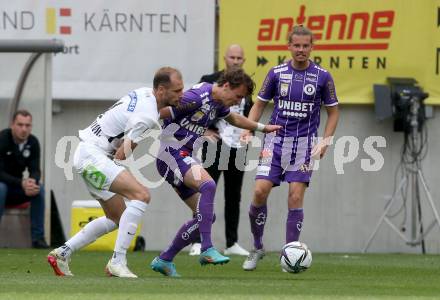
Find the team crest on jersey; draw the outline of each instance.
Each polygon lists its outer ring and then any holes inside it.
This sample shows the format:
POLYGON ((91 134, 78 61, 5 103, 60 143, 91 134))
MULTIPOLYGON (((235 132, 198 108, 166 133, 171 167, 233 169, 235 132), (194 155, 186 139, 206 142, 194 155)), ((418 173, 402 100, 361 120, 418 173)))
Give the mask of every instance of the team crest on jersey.
POLYGON ((130 101, 127 108, 127 111, 132 112, 134 111, 138 100, 136 92, 133 91, 128 94, 129 98, 130 96, 130 101))
POLYGON ((316 90, 315 86, 312 84, 309 84, 305 85, 303 89, 304 93, 305 93, 310 96, 314 94, 316 90))
POLYGON ((281 97, 282 96, 287 96, 289 88, 289 84, 285 83, 281 83, 280 90, 281 97))
POLYGON ((191 121, 196 122, 200 120, 204 117, 205 114, 201 111, 198 111, 192 115, 191 120, 191 121))
POLYGON ((31 153, 29 149, 24 149, 22 153, 23 157, 28 158, 29 157, 31 153))

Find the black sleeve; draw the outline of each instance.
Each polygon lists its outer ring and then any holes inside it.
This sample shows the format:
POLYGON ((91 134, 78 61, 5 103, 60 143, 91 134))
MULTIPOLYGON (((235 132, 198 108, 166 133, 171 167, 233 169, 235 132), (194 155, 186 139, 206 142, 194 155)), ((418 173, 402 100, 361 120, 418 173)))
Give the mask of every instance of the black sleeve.
POLYGON ((215 83, 220 77, 223 71, 219 71, 211 74, 205 75, 204 75, 201 77, 200 82, 215 83))
POLYGON ((253 102, 251 96, 247 96, 245 102, 244 112, 243 113, 245 117, 248 117, 249 115, 249 113, 253 105, 253 102))
POLYGON ((21 186, 21 179, 16 177, 9 174, 5 171, 5 163, 8 140, 8 139, 6 134, 0 134, 0 182, 3 182, 9 185, 20 186, 21 186))
POLYGON ((210 82, 209 81, 209 77, 208 79, 209 75, 203 75, 200 80, 199 83, 203 82, 207 82, 212 83, 210 82))
POLYGON ((28 165, 29 177, 34 179, 38 182, 39 182, 41 177, 40 164, 40 147, 38 139, 35 136, 33 139, 31 155, 29 159, 28 165))

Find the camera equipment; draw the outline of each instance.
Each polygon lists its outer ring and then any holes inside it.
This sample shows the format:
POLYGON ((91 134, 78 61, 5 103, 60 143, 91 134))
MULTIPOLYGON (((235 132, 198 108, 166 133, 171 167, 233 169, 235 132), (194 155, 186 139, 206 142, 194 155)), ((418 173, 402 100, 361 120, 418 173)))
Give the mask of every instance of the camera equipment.
POLYGON ((367 250, 378 231, 380 226, 384 221, 409 245, 414 246, 421 245, 423 254, 425 251, 424 238, 436 224, 440 225, 440 217, 435 206, 423 173, 421 164, 427 153, 427 144, 426 113, 424 101, 428 96, 417 84, 416 80, 412 78, 387 78, 388 85, 374 85, 375 109, 377 119, 382 120, 393 117, 394 123, 394 131, 403 132, 404 136, 404 142, 401 153, 401 160, 396 171, 396 177, 400 171, 401 179, 391 198, 385 207, 384 212, 367 242, 363 251, 367 250), (428 227, 424 229, 422 216, 420 187, 421 182, 426 197, 434 215, 434 219, 428 227), (402 201, 402 206, 393 214, 389 213, 393 204, 399 197, 402 201), (403 211, 403 220, 399 228, 390 220, 400 214, 403 211), (409 220, 410 228, 410 239, 405 234, 408 211, 412 215, 409 220), (410 208, 406 207, 409 199, 410 208))

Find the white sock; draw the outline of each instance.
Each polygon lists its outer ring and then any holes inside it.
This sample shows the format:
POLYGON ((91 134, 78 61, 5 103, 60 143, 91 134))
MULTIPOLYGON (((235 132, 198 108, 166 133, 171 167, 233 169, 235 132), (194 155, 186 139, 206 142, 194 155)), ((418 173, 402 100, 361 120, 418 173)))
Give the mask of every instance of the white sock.
POLYGON ((71 248, 65 244, 60 247, 56 249, 58 250, 58 251, 61 256, 66 258, 70 257, 73 252, 71 248))
POLYGON ((113 221, 109 219, 105 216, 102 216, 86 224, 84 228, 67 241, 64 245, 71 249, 66 249, 62 247, 58 248, 60 250, 65 252, 65 256, 69 257, 72 253, 72 252, 80 249, 95 241, 99 237, 116 229, 117 225, 113 221))
POLYGON ((136 232, 137 228, 141 221, 143 215, 147 207, 146 203, 139 200, 131 200, 129 204, 121 216, 119 224, 119 228, 114 250, 114 254, 112 258, 112 263, 117 264, 126 264, 126 253, 131 243, 136 232))

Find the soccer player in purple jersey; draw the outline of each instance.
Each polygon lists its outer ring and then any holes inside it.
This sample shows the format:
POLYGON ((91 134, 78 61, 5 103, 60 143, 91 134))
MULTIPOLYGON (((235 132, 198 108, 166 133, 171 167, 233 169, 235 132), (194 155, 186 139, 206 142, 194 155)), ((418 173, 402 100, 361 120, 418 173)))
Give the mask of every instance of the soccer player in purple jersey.
POLYGON ((220 254, 213 246, 211 239, 211 227, 215 219, 214 212, 214 199, 216 187, 215 182, 194 155, 203 143, 203 134, 208 127, 222 117, 234 126, 250 130, 257 130, 268 133, 280 129, 280 125, 266 125, 252 121, 237 113, 229 111, 229 106, 236 105, 246 96, 252 94, 254 87, 254 82, 242 69, 233 69, 223 73, 217 83, 200 83, 184 93, 178 107, 169 107, 162 110, 161 115, 164 120, 163 131, 161 135, 161 150, 156 161, 158 171, 176 191, 182 200, 192 209, 196 216, 180 228, 170 246, 151 262, 151 269, 167 276, 175 277, 179 276, 172 261, 179 251, 194 241, 199 234, 201 238, 201 252, 199 261, 202 265, 227 263, 230 258, 220 254))
MULTIPOLYGON (((249 119, 255 121, 259 120, 268 102, 273 98, 274 104, 274 109, 269 123, 283 126, 276 134, 266 134, 263 145, 257 170, 254 196, 250 206, 249 215, 254 242, 254 249, 243 263, 243 269, 250 271, 255 269, 259 260, 264 256, 263 239, 264 226, 267 218, 267 199, 272 188, 284 181, 289 183, 288 204, 288 210, 286 226, 286 243, 298 241, 304 217, 303 210, 304 195, 312 174, 313 162, 311 158, 319 159, 323 157, 335 131, 339 117, 338 104, 333 80, 329 72, 318 66, 309 59, 313 46, 313 34, 308 28, 301 26, 294 26, 288 37, 288 48, 292 56, 292 60, 271 69, 264 80, 256 102, 250 112, 249 119), (320 120, 320 111, 322 103, 325 107, 328 115, 323 140, 315 144, 320 120)), ((245 138, 249 133, 245 131, 241 137, 245 138)))

